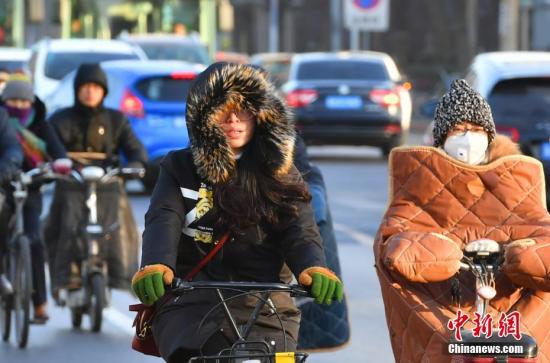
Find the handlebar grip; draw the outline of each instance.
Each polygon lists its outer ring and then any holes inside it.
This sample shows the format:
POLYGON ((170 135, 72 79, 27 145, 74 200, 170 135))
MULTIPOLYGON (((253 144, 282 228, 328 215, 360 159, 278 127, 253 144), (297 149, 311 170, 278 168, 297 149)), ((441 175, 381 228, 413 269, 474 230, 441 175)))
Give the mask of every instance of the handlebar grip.
POLYGON ((142 178, 145 176, 145 169, 143 168, 137 168, 125 167, 120 169, 120 175, 125 176, 133 177, 142 178))

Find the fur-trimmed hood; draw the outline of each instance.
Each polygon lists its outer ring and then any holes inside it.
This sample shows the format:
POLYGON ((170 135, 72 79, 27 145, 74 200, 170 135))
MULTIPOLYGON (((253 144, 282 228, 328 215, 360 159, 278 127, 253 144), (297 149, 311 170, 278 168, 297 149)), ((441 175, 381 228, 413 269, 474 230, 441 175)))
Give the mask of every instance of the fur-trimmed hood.
POLYGON ((259 153, 257 160, 263 160, 267 171, 273 175, 287 173, 292 166, 295 137, 295 131, 289 112, 284 103, 276 94, 273 86, 260 71, 250 66, 219 62, 213 64, 198 76, 187 97, 186 121, 189 132, 193 157, 199 175, 209 182, 214 184, 227 181, 236 169, 236 159, 219 124, 219 118, 229 109, 239 110, 244 109, 252 113, 256 120, 254 138, 260 138, 260 142, 251 141, 245 152, 259 153))

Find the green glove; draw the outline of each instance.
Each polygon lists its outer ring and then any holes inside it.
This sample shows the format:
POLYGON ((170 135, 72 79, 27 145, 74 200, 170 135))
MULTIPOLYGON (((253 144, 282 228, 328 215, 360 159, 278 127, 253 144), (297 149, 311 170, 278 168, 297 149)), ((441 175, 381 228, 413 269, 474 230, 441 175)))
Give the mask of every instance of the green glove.
POLYGON ((132 288, 135 294, 142 303, 146 305, 152 305, 165 294, 165 289, 164 285, 170 285, 174 277, 173 271, 167 266, 159 264, 143 266, 133 277, 132 282, 132 288))
POLYGON ((343 298, 343 285, 339 278, 334 273, 328 269, 323 267, 310 267, 303 271, 299 276, 299 283, 305 286, 310 286, 312 295, 317 303, 321 304, 323 303, 330 305, 335 298, 339 302, 341 302, 343 298))

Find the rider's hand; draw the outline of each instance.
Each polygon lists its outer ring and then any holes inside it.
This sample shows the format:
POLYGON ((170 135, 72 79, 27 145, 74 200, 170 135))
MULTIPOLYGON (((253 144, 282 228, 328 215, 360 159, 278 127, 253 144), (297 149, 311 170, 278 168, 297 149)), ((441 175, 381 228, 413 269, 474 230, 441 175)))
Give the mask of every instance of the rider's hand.
POLYGON ((480 239, 478 240, 472 241, 467 244, 465 248, 466 253, 467 252, 485 252, 490 253, 497 252, 500 250, 500 246, 496 241, 489 239, 480 239))
POLYGON ((14 179, 15 175, 19 172, 19 168, 11 162, 7 161, 6 162, 0 163, 0 184, 3 184, 10 181, 14 179))
POLYGON ((141 302, 146 305, 151 305, 165 294, 165 289, 164 285, 170 285, 174 277, 174 273, 168 266, 161 264, 155 264, 153 265, 148 265, 143 267, 133 276, 132 283, 132 289, 141 302))
POLYGON ((321 304, 325 303, 329 306, 335 298, 339 303, 343 298, 343 285, 339 278, 334 273, 328 269, 323 267, 310 267, 300 273, 299 278, 299 283, 305 286, 311 287, 311 293, 317 303, 321 304))
POLYGON ((55 160, 52 164, 52 168, 55 173, 66 175, 70 174, 73 164, 71 159, 65 158, 60 158, 55 160))

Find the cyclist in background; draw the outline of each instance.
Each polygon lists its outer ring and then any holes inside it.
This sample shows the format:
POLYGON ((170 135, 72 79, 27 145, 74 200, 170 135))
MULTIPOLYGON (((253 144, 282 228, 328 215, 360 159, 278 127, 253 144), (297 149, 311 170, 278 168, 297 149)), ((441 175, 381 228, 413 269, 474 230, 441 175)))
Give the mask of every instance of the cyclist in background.
MULTIPOLYGON (((46 109, 43 103, 34 94, 31 82, 25 74, 14 74, 10 76, 2 95, 2 106, 7 113, 10 126, 15 129, 16 135, 24 154, 22 168, 25 172, 37 167, 49 161, 53 161, 54 169, 57 164, 54 160, 66 158, 65 151, 63 147, 52 128, 45 120, 46 109)), ((33 284, 34 323, 43 324, 48 320, 47 307, 47 299, 45 273, 45 248, 41 238, 40 217, 42 210, 42 194, 39 185, 31 185, 28 189, 28 196, 24 205, 24 229, 31 242, 31 249, 33 284)))
POLYGON ((14 130, 9 124, 7 112, 0 107, 0 294, 5 295, 12 293, 12 287, 6 275, 2 256, 5 252, 6 243, 8 235, 8 225, 12 210, 7 200, 8 198, 9 183, 20 169, 23 159, 23 155, 14 130))
MULTIPOLYGON (((144 168, 147 160, 146 150, 133 131, 129 121, 120 111, 105 107, 103 102, 109 90, 107 76, 97 63, 86 63, 79 66, 74 79, 74 105, 57 111, 49 119, 67 152, 85 152, 105 155, 103 159, 93 161, 102 167, 106 168, 119 166, 119 155, 124 154, 129 167, 144 168)), ((62 181, 56 183, 52 204, 44 232, 50 259, 50 271, 52 278, 53 294, 57 301, 59 288, 76 289, 81 288, 80 273, 80 263, 86 254, 86 248, 79 228, 83 224, 86 194, 81 185, 74 181, 62 181)), ((139 238, 135 221, 128 203, 124 186, 119 180, 106 184, 100 185, 98 191, 98 213, 99 223, 107 230, 118 224, 120 228, 111 232, 106 237, 109 241, 104 250, 109 269, 109 286, 115 288, 128 288, 131 277, 138 265, 138 248, 139 238)))
MULTIPOLYGON (((216 63, 199 75, 188 95, 186 116, 191 142, 191 148, 169 153, 164 159, 145 222, 141 267, 133 279, 133 289, 142 302, 150 305, 161 299, 174 276, 184 277, 224 234, 229 233, 231 238, 197 276, 196 280, 279 282, 281 269, 285 261, 302 285, 310 286, 317 302, 329 304, 334 300, 341 300, 343 293, 340 279, 327 268, 306 185, 293 164, 295 132, 285 105, 275 94, 274 89, 261 72, 250 66, 216 63)), ((199 291, 157 304, 157 315, 153 323, 153 333, 162 357, 169 362, 183 362, 200 353, 216 354, 236 341, 219 316, 210 320, 199 330, 200 319, 218 302, 215 294, 199 291)), ((272 298, 282 319, 286 331, 287 349, 295 350, 301 314, 288 294, 273 294, 272 298)), ((265 311, 251 333, 251 338, 275 340, 277 351, 282 351, 285 338, 275 316, 265 311)), ((239 324, 243 324, 251 310, 249 301, 241 299, 233 304, 239 324)))

